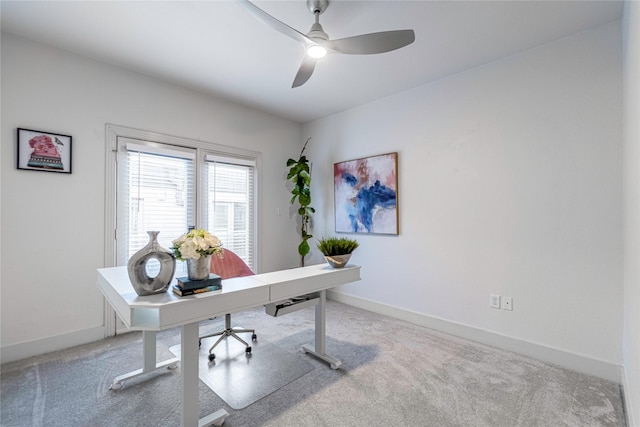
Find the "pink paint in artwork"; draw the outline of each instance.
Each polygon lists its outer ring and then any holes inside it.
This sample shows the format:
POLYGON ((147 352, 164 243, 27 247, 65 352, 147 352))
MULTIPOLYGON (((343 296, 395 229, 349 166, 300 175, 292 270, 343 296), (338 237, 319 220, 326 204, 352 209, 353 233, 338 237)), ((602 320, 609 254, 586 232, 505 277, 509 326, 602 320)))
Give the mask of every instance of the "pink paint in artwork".
MULTIPOLYGON (((29 146, 33 149, 27 165, 28 167, 60 171, 65 169, 61 158, 61 149, 53 142, 51 137, 47 135, 39 135, 29 139, 29 146)), ((57 137, 55 142, 61 146, 64 145, 57 137)))
POLYGON ((60 158, 60 154, 57 148, 49 136, 45 135, 39 135, 29 140, 29 144, 33 150, 33 154, 37 156, 41 156, 52 157, 60 158))

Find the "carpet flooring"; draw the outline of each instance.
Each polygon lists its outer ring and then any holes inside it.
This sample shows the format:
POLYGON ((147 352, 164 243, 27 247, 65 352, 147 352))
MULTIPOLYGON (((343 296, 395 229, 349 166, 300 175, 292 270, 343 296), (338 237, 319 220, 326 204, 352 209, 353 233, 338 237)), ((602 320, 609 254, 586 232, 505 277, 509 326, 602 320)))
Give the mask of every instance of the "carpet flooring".
MULTIPOLYGON (((267 316, 261 308, 233 315, 234 323, 257 329, 258 338, 276 346, 282 351, 306 359, 313 369, 243 409, 234 409, 200 381, 200 417, 224 407, 230 414, 224 425, 228 427, 247 426, 355 426, 546 426, 626 426, 620 385, 515 354, 436 332, 432 330, 335 302, 327 303, 327 352, 343 362, 339 370, 332 370, 322 362, 300 352, 302 344, 313 343, 314 310, 310 308, 277 318, 267 316)), ((156 371, 128 381, 117 392, 108 389, 116 376, 141 367, 141 333, 134 332, 73 348, 2 365, 0 369, 0 423, 3 427, 42 426, 179 426, 180 404, 177 394, 180 383, 180 369, 156 371)), ((179 328, 158 333, 158 361, 173 357, 168 348, 180 343, 179 328)), ((201 324, 201 333, 214 331, 222 326, 223 318, 201 324)), ((261 350, 257 344, 253 357, 261 350)))

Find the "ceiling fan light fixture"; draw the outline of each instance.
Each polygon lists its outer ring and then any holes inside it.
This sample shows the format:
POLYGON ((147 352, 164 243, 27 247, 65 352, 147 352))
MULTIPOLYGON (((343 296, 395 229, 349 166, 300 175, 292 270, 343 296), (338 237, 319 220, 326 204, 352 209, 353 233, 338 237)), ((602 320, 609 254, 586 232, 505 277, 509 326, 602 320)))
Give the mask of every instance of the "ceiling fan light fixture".
POLYGON ((326 55, 327 51, 325 48, 319 45, 312 45, 307 48, 307 53, 310 57, 315 58, 317 59, 322 58, 326 55))
POLYGON ((277 19, 258 7, 249 0, 236 0, 239 4, 259 20, 275 30, 301 43, 305 48, 306 53, 292 84, 293 89, 306 83, 311 76, 319 59, 325 56, 329 49, 333 53, 360 55, 378 54, 392 51, 407 46, 415 41, 415 34, 413 30, 395 30, 357 35, 340 39, 330 39, 323 29, 319 21, 319 17, 326 9, 332 0, 307 0, 307 6, 314 16, 314 22, 309 32, 304 34, 277 19))

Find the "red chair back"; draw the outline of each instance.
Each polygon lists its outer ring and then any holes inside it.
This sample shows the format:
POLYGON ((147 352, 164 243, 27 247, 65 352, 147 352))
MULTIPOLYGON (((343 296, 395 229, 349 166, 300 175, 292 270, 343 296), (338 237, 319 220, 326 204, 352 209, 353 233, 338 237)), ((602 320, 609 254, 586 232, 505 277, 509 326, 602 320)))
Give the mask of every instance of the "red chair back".
POLYGON ((223 279, 253 275, 255 274, 238 255, 228 249, 224 249, 221 256, 214 254, 211 258, 211 264, 210 271, 215 274, 219 275, 223 279))

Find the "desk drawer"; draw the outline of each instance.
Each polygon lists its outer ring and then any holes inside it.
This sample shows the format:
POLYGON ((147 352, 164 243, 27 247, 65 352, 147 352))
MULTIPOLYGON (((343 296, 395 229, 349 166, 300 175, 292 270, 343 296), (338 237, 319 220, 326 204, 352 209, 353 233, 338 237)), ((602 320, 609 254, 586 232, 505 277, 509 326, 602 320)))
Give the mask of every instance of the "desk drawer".
POLYGON ((253 307, 263 305, 269 303, 269 291, 267 287, 258 287, 251 289, 247 289, 240 292, 230 292, 217 294, 215 290, 209 296, 207 293, 188 296, 179 298, 181 303, 166 307, 159 314, 159 328, 164 329, 168 327, 189 323, 243 310, 253 307))
POLYGON ((314 306, 319 303, 319 299, 318 294, 309 294, 297 298, 293 298, 276 303, 267 304, 265 307, 265 312, 274 317, 281 316, 305 308, 314 306))

